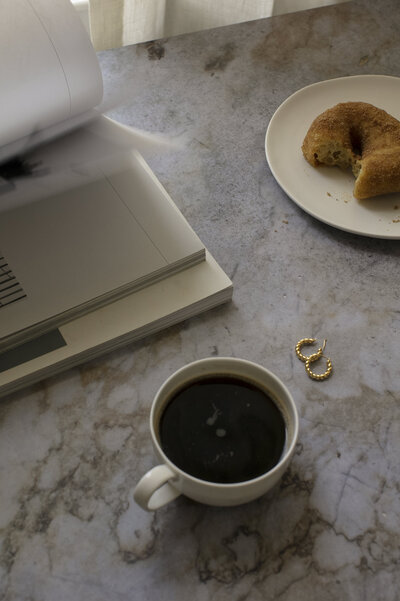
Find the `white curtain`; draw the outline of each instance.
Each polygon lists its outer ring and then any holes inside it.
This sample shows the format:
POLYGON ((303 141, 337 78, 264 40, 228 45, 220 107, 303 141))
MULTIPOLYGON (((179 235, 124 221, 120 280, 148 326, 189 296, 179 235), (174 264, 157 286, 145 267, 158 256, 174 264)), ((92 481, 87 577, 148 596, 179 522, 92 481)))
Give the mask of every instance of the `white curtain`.
POLYGON ((342 2, 347 0, 90 0, 90 27, 93 44, 97 50, 113 48, 211 28, 268 17, 273 15, 342 2))

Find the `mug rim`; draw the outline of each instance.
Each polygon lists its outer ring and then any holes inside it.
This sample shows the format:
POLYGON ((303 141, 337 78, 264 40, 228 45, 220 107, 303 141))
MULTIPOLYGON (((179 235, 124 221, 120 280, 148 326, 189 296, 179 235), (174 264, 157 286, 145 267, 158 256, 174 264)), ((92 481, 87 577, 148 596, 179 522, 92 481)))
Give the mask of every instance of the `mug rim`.
MULTIPOLYGON (((265 367, 250 360, 233 357, 208 357, 190 362, 172 373, 162 384, 159 388, 153 400, 150 413, 150 430, 153 444, 162 460, 177 473, 177 478, 180 477, 207 488, 218 488, 222 490, 236 490, 253 484, 255 485, 264 479, 273 475, 283 467, 281 466, 289 461, 293 454, 298 439, 299 427, 299 418, 297 408, 290 392, 281 379, 265 367), (157 436, 154 425, 157 402, 163 391, 171 382, 183 372, 194 366, 209 363, 216 363, 228 361, 234 364, 250 365, 265 372, 281 389, 284 393, 286 397, 285 402, 289 404, 291 408, 293 416, 293 433, 291 442, 289 446, 283 453, 277 464, 273 468, 254 478, 244 481, 228 483, 223 483, 200 479, 181 469, 168 457, 162 448, 157 436)), ((198 380, 200 375, 189 378, 189 382, 198 380)), ((238 374, 233 373, 232 375, 243 377, 238 374)), ((282 411, 278 404, 278 410, 282 411)))

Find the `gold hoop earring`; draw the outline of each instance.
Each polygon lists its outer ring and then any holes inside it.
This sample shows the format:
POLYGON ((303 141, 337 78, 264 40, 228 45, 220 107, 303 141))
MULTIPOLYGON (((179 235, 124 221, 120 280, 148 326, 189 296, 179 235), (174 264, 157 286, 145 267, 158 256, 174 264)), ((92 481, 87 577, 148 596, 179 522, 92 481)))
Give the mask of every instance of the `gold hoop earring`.
POLYGON ((333 369, 332 363, 330 359, 322 355, 320 356, 326 358, 326 362, 327 366, 325 372, 321 374, 317 374, 313 373, 310 367, 310 363, 317 361, 320 357, 316 359, 310 359, 312 358, 307 359, 306 363, 305 364, 305 368, 308 376, 312 379, 320 381, 323 380, 327 379, 332 373, 333 369))
POLYGON ((301 349, 304 345, 311 345, 317 340, 313 338, 304 338, 299 341, 296 345, 295 350, 297 357, 304 363, 308 361, 312 362, 315 361, 321 357, 326 345, 326 338, 324 341, 322 347, 318 348, 316 352, 308 356, 302 354, 301 349))

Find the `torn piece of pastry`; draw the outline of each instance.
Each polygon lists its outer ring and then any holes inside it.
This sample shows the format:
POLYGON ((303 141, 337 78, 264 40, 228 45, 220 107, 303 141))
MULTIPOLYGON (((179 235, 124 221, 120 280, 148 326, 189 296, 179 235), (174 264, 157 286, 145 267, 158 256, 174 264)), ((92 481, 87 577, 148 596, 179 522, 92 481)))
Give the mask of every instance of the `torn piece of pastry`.
POLYGON ((305 158, 314 167, 321 165, 338 166, 344 169, 351 168, 356 179, 353 193, 356 199, 363 199, 394 192, 400 192, 400 122, 384 110, 363 102, 345 102, 328 109, 319 115, 312 123, 303 141, 302 150, 305 158))

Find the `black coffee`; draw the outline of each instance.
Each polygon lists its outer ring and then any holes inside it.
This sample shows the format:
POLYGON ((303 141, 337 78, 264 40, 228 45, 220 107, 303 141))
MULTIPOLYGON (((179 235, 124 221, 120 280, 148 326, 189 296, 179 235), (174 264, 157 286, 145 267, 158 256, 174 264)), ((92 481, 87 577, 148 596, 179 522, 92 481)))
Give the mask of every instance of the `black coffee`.
POLYGON ((284 418, 273 400, 263 391, 253 384, 234 377, 217 376, 199 380, 179 390, 167 405, 160 419, 159 430, 161 445, 165 453, 174 464, 194 477, 211 482, 225 483, 242 482, 252 479, 268 471, 278 463, 284 449, 286 430, 284 418))

